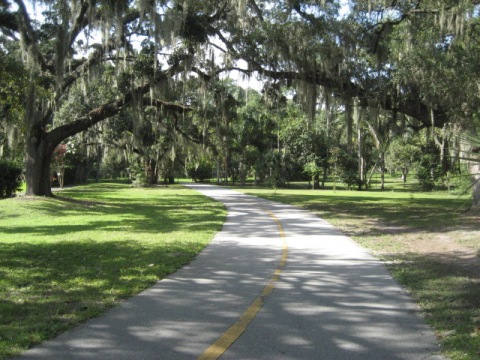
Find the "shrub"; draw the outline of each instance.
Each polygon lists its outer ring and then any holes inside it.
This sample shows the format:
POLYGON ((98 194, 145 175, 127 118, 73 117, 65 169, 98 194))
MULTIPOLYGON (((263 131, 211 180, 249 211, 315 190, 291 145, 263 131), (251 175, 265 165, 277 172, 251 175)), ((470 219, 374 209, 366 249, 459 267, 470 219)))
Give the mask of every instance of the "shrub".
POLYGON ((434 144, 429 144, 422 147, 422 149, 416 175, 421 188, 425 191, 430 191, 434 189, 436 183, 440 178, 442 174, 442 170, 439 151, 434 144))
POLYGON ((472 183, 471 176, 468 171, 467 167, 465 165, 460 167, 460 170, 455 175, 449 172, 445 178, 445 185, 448 189, 451 194, 458 195, 463 195, 469 192, 472 188, 472 183))
POLYGON ((137 165, 132 166, 131 172, 132 184, 135 187, 147 187, 149 186, 147 177, 144 169, 141 165, 137 164, 137 165))
POLYGON ((357 158, 347 153, 343 153, 340 159, 341 163, 340 164, 340 180, 346 185, 349 190, 360 184, 360 181, 358 173, 358 162, 357 158))
POLYGON ((21 184, 21 176, 22 170, 19 166, 12 162, 4 161, 0 160, 0 198, 5 198, 12 197, 16 192, 20 190, 21 184))
POLYGON ((286 168, 283 154, 276 150, 271 152, 268 164, 269 168, 269 175, 267 181, 268 185, 274 188, 284 187, 287 181, 287 172, 286 168))
POLYGON ((203 159, 196 163, 191 163, 187 168, 187 176, 191 178, 192 180, 196 182, 198 181, 202 182, 212 177, 212 170, 213 166, 212 165, 208 160, 204 159, 203 159))

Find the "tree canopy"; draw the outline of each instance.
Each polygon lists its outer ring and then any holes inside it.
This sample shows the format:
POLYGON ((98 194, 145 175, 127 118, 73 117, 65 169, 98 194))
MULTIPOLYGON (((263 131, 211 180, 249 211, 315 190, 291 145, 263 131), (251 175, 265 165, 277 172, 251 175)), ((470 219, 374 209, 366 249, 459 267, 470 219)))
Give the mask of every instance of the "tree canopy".
MULTIPOLYGON (((313 0, 220 0, 216 1, 182 0, 80 0, 16 1, 1 0, 0 5, 0 55, 12 59, 17 50, 13 44, 20 45, 22 63, 15 76, 25 80, 25 91, 13 100, 3 92, 1 102, 15 109, 24 102, 27 194, 50 195, 50 160, 54 149, 68 138, 92 129, 105 135, 109 128, 124 124, 122 135, 109 136, 110 143, 135 148, 145 164, 168 163, 181 150, 184 156, 214 147, 217 159, 223 156, 223 168, 226 173, 237 147, 247 146, 245 127, 253 118, 246 108, 239 110, 241 97, 225 85, 224 78, 233 72, 263 80, 262 107, 270 111, 254 121, 278 122, 286 98, 294 101, 310 121, 305 121, 312 134, 298 133, 307 143, 291 145, 298 150, 309 142, 331 144, 333 133, 330 127, 340 116, 345 127, 344 142, 346 152, 353 154, 355 142, 359 172, 365 174, 370 152, 362 144, 368 133, 379 155, 377 163, 383 161, 392 136, 408 130, 430 129, 431 140, 440 148, 447 130, 479 134, 479 30, 480 0, 357 1, 313 0), (321 122, 310 126, 319 113, 325 114, 321 122), (232 135, 242 129, 243 135, 236 138, 232 135)), ((320 158, 315 167, 328 167, 328 152, 309 150, 311 154, 302 154, 307 165, 320 158)), ((291 137, 278 133, 275 140, 286 144, 291 137)), ((476 159, 476 148, 471 146, 461 148, 476 159)), ((240 162, 245 165, 249 160, 245 153, 240 162)), ((12 73, 5 67, 0 67, 2 74, 12 73)))

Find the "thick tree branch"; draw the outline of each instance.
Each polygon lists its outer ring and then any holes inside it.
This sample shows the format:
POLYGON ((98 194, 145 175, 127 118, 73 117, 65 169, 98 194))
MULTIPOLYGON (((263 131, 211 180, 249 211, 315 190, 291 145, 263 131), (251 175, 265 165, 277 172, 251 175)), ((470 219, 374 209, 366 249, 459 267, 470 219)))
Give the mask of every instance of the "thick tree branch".
MULTIPOLYGON (((77 80, 83 75, 90 69, 94 66, 99 64, 102 61, 104 54, 115 47, 114 41, 110 41, 104 46, 99 46, 83 61, 79 63, 76 67, 66 74, 60 87, 63 92, 67 89, 77 80)), ((59 94, 60 96, 63 94, 59 94)))
POLYGON ((38 47, 38 40, 35 32, 32 26, 31 20, 24 3, 22 0, 14 0, 18 7, 18 16, 19 20, 18 29, 23 38, 25 44, 28 48, 30 53, 42 69, 42 70, 52 72, 53 68, 48 65, 46 61, 38 47))
MULTIPOLYGON (((354 97, 359 98, 361 106, 370 106, 374 102, 385 110, 401 112, 420 121, 426 126, 431 126, 431 121, 429 108, 419 100, 418 92, 413 89, 409 89, 406 93, 409 96, 401 98, 391 94, 398 93, 395 91, 382 91, 382 100, 378 99, 378 93, 369 92, 357 84, 352 81, 350 77, 337 75, 338 71, 331 71, 331 72, 316 70, 305 71, 300 69, 287 71, 273 69, 272 67, 268 68, 264 65, 249 56, 245 56, 237 51, 235 47, 221 32, 217 32, 216 34, 226 47, 235 59, 243 59, 248 63, 250 72, 256 71, 262 76, 276 80, 285 80, 290 83, 300 80, 327 88, 338 95, 346 99, 354 97)), ((440 108, 435 111, 436 126, 441 127, 449 120, 445 110, 440 108)))
MULTIPOLYGON (((301 80, 327 88, 345 98, 357 97, 360 101, 360 105, 366 107, 371 106, 375 99, 375 94, 371 94, 350 81, 343 79, 330 77, 327 73, 321 71, 300 73, 295 71, 276 71, 263 68, 259 64, 251 62, 250 64, 251 68, 266 77, 277 80, 288 80, 292 82, 301 80)), ((385 110, 401 112, 420 121, 427 126, 431 126, 431 121, 429 108, 418 100, 414 91, 410 90, 407 98, 395 98, 391 95, 385 94, 383 100, 377 104, 385 110)), ((443 127, 448 121, 448 117, 443 109, 439 108, 434 113, 436 121, 434 126, 443 127)))
MULTIPOLYGON (((49 146, 54 149, 60 142, 66 138, 74 135, 89 128, 94 125, 106 119, 116 115, 127 105, 133 101, 133 92, 129 92, 120 98, 109 102, 92 110, 87 114, 69 123, 60 126, 52 130, 49 134, 50 141, 49 146)), ((145 93, 150 87, 149 85, 137 89, 137 91, 145 93)))
POLYGON ((213 78, 219 75, 224 72, 234 71, 238 71, 243 73, 247 75, 251 75, 252 71, 233 66, 221 68, 217 69, 217 70, 210 74, 208 74, 203 71, 197 67, 196 66, 192 66, 191 70, 197 74, 203 81, 208 82, 213 78))
POLYGON ((260 8, 256 2, 255 0, 249 0, 248 2, 250 6, 251 6, 255 13, 258 19, 262 22, 264 22, 264 19, 263 14, 260 8))
MULTIPOLYGON (((88 58, 78 64, 76 67, 66 74, 60 87, 63 92, 70 87, 70 86, 90 69, 94 66, 100 64, 107 52, 114 50, 117 46, 118 39, 109 38, 105 45, 98 45, 88 58)), ((86 15, 84 14, 77 17, 78 26, 77 23, 71 33, 70 46, 73 46, 73 43, 83 27, 87 25, 86 19, 81 20, 86 15)), ((134 11, 124 17, 123 27, 140 18, 140 12, 134 11)))
MULTIPOLYGON (((92 110, 85 115, 80 117, 73 121, 60 126, 52 130, 47 135, 49 139, 49 147, 53 150, 60 142, 66 138, 74 135, 89 128, 98 123, 119 113, 127 106, 133 103, 134 97, 139 96, 143 97, 143 95, 148 93, 153 85, 153 83, 148 83, 139 87, 132 91, 128 92, 121 97, 106 103, 92 110)), ((165 70, 155 81, 161 81, 167 78, 173 77, 177 74, 182 72, 184 68, 183 64, 177 63, 170 68, 165 70)), ((160 100, 153 100, 153 103, 173 111, 187 111, 188 107, 178 104, 171 103, 160 100)))
POLYGON ((70 48, 72 47, 75 41, 82 30, 83 29, 87 26, 88 22, 86 18, 86 15, 89 9, 91 3, 88 1, 83 0, 81 5, 80 10, 75 20, 69 35, 68 46, 70 48))
POLYGON ((194 110, 189 106, 188 106, 181 104, 169 102, 159 99, 152 99, 149 97, 144 97, 143 100, 143 105, 155 107, 160 109, 164 109, 171 112, 177 112, 181 113, 188 112, 194 110))
MULTIPOLYGON (((174 123, 174 130, 180 134, 183 138, 197 144, 204 144, 208 146, 213 146, 213 145, 210 140, 206 139, 205 139, 201 136, 188 133, 184 131, 183 127, 179 125, 179 119, 178 114, 174 113, 173 112, 173 116, 175 120, 174 123)), ((194 129, 197 133, 198 134, 202 133, 197 129, 194 129)))

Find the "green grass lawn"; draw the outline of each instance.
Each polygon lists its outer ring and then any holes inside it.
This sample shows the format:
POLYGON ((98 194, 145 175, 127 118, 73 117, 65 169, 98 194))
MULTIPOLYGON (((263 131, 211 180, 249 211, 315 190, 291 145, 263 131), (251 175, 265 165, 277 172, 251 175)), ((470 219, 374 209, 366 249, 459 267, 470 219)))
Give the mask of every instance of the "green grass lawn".
POLYGON ((53 337, 59 333, 103 312, 124 299, 136 294, 192 260, 205 246, 221 228, 226 214, 223 206, 192 191, 176 185, 165 188, 140 189, 117 183, 99 183, 64 190, 56 194, 62 198, 36 198, 20 197, 0 201, 0 359, 13 355, 32 345, 53 337))
POLYGON ((469 204, 469 197, 459 197, 443 192, 426 193, 403 191, 345 191, 292 189, 262 189, 250 187, 237 189, 244 192, 273 200, 306 208, 332 223, 383 260, 394 276, 407 290, 424 310, 428 323, 433 327, 442 345, 444 354, 453 359, 472 360, 480 360, 480 213, 464 211, 469 204))
MULTIPOLYGON (((59 333, 103 312, 121 299, 130 297, 192 260, 221 227, 226 213, 223 206, 179 185, 162 188, 139 189, 118 183, 100 183, 67 189, 57 193, 58 198, 15 198, 0 201, 0 359, 13 355, 32 345, 53 337, 59 333)), ((476 253, 480 248, 480 217, 478 213, 464 212, 469 200, 440 192, 424 193, 414 192, 412 187, 399 186, 395 191, 364 191, 285 189, 245 188, 239 190, 277 201, 298 205, 314 212, 334 224, 385 261, 392 273, 408 290, 424 310, 427 318, 439 337, 446 355, 454 359, 474 360, 480 358, 480 274, 477 268, 456 253, 435 247, 445 240, 476 253)))

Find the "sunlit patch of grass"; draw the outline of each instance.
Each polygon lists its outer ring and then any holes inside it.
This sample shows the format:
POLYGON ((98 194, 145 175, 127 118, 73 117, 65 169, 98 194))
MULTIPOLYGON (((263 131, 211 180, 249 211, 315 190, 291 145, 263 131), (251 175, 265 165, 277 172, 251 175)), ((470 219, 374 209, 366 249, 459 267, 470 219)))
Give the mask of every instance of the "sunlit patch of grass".
POLYGON ((118 302, 141 291, 192 260, 221 228, 226 212, 222 205, 180 186, 146 189, 131 188, 125 184, 103 183, 62 190, 60 198, 32 198, 24 197, 2 200, 0 210, 0 358, 5 358, 101 313, 118 302))

